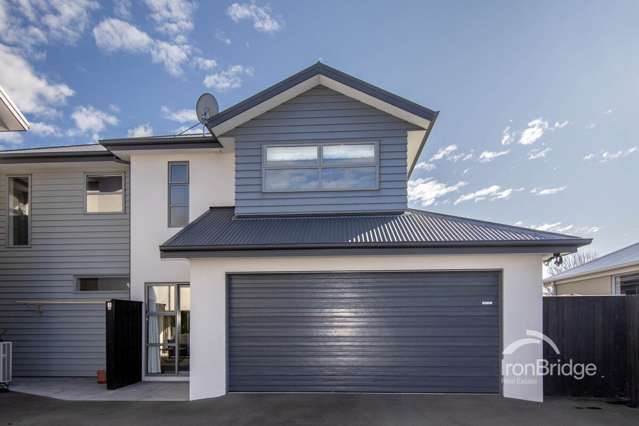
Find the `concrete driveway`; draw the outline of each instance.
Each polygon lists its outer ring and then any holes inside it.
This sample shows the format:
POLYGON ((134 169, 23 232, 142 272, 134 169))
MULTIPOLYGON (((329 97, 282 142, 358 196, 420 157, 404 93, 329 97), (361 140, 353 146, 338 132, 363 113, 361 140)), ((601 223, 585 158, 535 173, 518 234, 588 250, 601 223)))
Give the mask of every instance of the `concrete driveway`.
POLYGON ((305 394, 232 394, 221 398, 191 402, 130 402, 116 401, 94 402, 65 401, 11 392, 0 394, 0 426, 53 425, 148 425, 157 426, 161 424, 184 425, 364 425, 536 425, 639 425, 639 410, 623 406, 583 400, 551 399, 542 404, 510 400, 493 396, 409 395, 305 394))

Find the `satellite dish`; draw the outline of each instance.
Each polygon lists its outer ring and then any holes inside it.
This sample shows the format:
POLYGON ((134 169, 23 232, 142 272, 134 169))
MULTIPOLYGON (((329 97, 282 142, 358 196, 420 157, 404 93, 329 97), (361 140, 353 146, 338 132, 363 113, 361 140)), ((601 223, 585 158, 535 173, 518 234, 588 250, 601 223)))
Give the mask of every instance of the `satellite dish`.
POLYGON ((196 105, 196 112, 199 122, 206 126, 208 120, 219 112, 219 108, 218 103, 216 99, 212 94, 208 93, 203 93, 198 99, 196 105))

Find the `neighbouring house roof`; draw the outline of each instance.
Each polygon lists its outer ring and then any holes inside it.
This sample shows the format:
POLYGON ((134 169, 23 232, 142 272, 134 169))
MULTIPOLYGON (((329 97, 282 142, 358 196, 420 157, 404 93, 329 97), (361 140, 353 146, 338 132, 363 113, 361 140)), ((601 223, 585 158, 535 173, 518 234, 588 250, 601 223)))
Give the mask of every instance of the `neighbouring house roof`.
POLYGON ((577 237, 452 216, 412 209, 402 213, 388 214, 257 217, 235 217, 233 207, 213 207, 159 247, 163 257, 192 257, 236 254, 239 250, 243 254, 279 250, 306 250, 315 253, 319 251, 341 250, 378 251, 382 249, 391 249, 399 254, 401 250, 419 252, 435 251, 439 252, 512 252, 541 253, 574 252, 580 246, 589 244, 591 240, 577 237))
POLYGON ((553 276, 544 279, 545 284, 562 280, 576 278, 590 274, 603 272, 618 269, 635 265, 639 265, 639 242, 631 245, 573 268, 553 276))
POLYGON ((0 164, 25 163, 64 162, 93 161, 114 161, 118 159, 105 148, 98 144, 86 144, 84 145, 78 145, 47 147, 11 150, 0 151, 0 164))
POLYGON ((319 62, 242 101, 211 117, 207 122, 207 126, 214 135, 221 136, 238 126, 318 85, 322 85, 387 113, 417 126, 422 130, 413 132, 409 137, 408 157, 409 177, 415 165, 437 117, 437 112, 366 82, 322 63, 319 62))
POLYGON ((0 86, 0 132, 15 131, 25 131, 29 129, 30 125, 28 121, 9 97, 7 93, 0 86))

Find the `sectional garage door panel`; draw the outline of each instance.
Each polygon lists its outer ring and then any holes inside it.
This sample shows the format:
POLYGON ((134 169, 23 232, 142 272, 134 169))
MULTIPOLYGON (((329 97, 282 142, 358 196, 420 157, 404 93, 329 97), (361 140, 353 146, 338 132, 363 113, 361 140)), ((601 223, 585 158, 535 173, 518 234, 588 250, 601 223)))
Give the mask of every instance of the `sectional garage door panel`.
POLYGON ((229 352, 229 390, 252 392, 266 391, 277 392, 459 392, 498 393, 500 386, 499 356, 500 340, 499 274, 494 272, 403 272, 399 273, 254 274, 232 275, 229 280, 228 298, 229 352))

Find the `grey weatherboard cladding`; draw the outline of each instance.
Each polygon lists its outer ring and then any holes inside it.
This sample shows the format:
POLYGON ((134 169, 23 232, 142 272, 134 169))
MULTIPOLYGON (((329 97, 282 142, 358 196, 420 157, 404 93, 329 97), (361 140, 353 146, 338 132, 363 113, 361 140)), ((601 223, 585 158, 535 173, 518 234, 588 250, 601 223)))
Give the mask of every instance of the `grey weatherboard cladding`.
POLYGON ((317 86, 240 126, 225 135, 235 137, 235 191, 236 213, 240 215, 322 213, 336 212, 403 211, 407 206, 407 131, 419 129, 413 125, 325 87, 317 86), (350 142, 374 142, 378 144, 379 170, 379 190, 290 192, 268 193, 262 190, 262 175, 263 147, 271 145, 294 145, 350 142))
POLYGON ((32 239, 30 248, 7 248, 7 172, 0 173, 0 254, 0 329, 6 330, 5 339, 13 342, 14 358, 14 376, 95 376, 97 369, 105 368, 105 315, 104 300, 112 298, 129 299, 129 291, 113 292, 76 292, 75 276, 129 276, 129 182, 126 165, 95 163, 89 166, 65 165, 9 175, 31 175, 32 195, 32 239), (84 214, 84 177, 86 172, 126 173, 126 212, 122 214, 84 214), (43 304, 39 313, 37 305, 27 305, 28 301, 37 302, 68 302, 43 304), (67 303, 93 301, 100 303, 67 303))
POLYGON ((228 333, 229 391, 320 392, 429 392, 500 393, 500 301, 498 272, 389 272, 382 273, 272 274, 230 275, 228 285, 228 333))
POLYGON ((542 253, 546 250, 574 251, 579 246, 588 244, 590 240, 575 237, 417 210, 411 210, 396 214, 388 214, 270 217, 235 217, 233 207, 220 207, 211 209, 189 225, 160 247, 164 257, 187 257, 200 251, 205 255, 225 252, 288 249, 308 249, 312 252, 322 249, 432 248, 437 250, 473 247, 485 252, 490 248, 506 247, 505 251, 516 252, 517 247, 534 252, 542 253))

